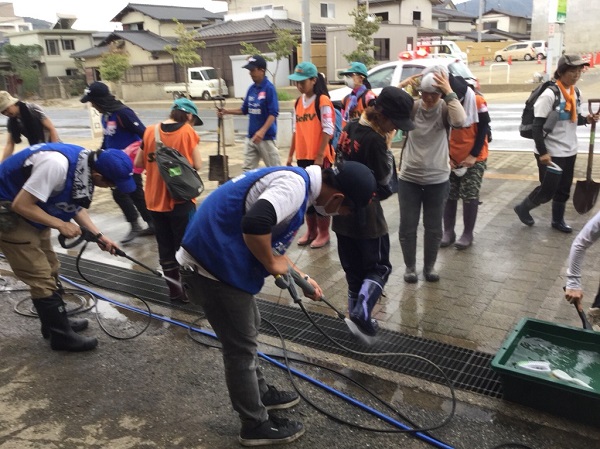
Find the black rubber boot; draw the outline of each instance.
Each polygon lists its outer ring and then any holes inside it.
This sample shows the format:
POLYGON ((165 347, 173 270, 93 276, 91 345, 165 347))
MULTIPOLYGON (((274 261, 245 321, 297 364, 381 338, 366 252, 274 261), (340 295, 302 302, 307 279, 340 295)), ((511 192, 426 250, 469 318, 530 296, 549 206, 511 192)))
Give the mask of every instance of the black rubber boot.
POLYGON ((452 200, 448 199, 446 203, 443 216, 444 232, 439 246, 443 248, 451 245, 455 242, 456 236, 454 228, 455 227, 457 210, 457 200, 452 200))
POLYGON ((456 249, 461 250, 468 248, 473 243, 473 232, 477 216, 479 204, 479 199, 473 199, 468 201, 463 201, 463 216, 464 228, 463 233, 460 238, 456 241, 455 246, 456 249))
POLYGON ((97 345, 97 339, 78 335, 71 327, 67 318, 65 306, 61 297, 55 292, 50 297, 32 300, 38 314, 38 316, 44 328, 48 329, 50 336, 51 348, 54 350, 63 350, 73 352, 79 352, 94 349, 97 345))
POLYGON ((404 281, 408 283, 414 283, 418 282, 418 277, 416 271, 416 246, 417 248, 416 236, 410 237, 400 237, 399 239, 403 255, 403 258, 405 265, 404 281))
POLYGON ((565 233, 572 233, 572 228, 564 222, 564 216, 566 204, 565 202, 561 202, 553 201, 552 204, 552 222, 551 224, 553 228, 565 233))
MULTIPOLYGON (((74 332, 79 332, 87 329, 89 325, 89 321, 86 319, 68 318, 69 325, 74 332)), ((42 335, 44 339, 50 339, 50 330, 42 322, 41 331, 42 335)))
POLYGON ((536 223, 533 218, 529 212, 533 209, 539 205, 530 200, 528 195, 523 201, 513 208, 515 212, 519 218, 522 223, 528 226, 532 226, 536 223))
POLYGON ((180 275, 179 267, 173 268, 166 268, 163 266, 164 277, 169 279, 165 279, 169 290, 169 298, 172 303, 177 304, 185 304, 189 303, 189 299, 187 297, 185 292, 180 283, 181 282, 180 275))
POLYGON ((431 232, 429 234, 426 230, 424 238, 424 268, 423 273, 426 281, 431 282, 438 282, 441 278, 434 267, 436 262, 441 239, 439 234, 431 232))

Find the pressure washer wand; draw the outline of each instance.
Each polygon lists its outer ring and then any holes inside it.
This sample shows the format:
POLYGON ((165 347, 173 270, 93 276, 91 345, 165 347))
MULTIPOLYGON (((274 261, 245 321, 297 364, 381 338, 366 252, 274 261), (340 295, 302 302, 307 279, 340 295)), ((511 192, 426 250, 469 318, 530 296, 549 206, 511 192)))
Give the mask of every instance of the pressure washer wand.
MULTIPOLYGON (((63 248, 69 249, 74 247, 78 245, 83 241, 91 242, 99 244, 104 247, 106 245, 101 241, 90 231, 84 227, 80 227, 82 234, 75 241, 68 243, 66 242, 66 238, 64 235, 60 234, 58 238, 59 242, 63 248)), ((160 277, 164 277, 161 273, 155 270, 141 262, 127 255, 124 251, 119 248, 115 248, 115 254, 121 257, 123 257, 144 268, 154 274, 160 277)))
MULTIPOLYGON (((373 345, 375 338, 366 334, 353 322, 348 318, 339 310, 329 302, 322 296, 318 299, 323 302, 335 312, 339 319, 343 320, 351 334, 355 336, 361 342, 366 345, 373 345)), ((293 280, 302 290, 310 295, 314 293, 315 290, 313 286, 295 270, 289 266, 289 274, 285 276, 287 277, 291 276, 293 280)), ((291 287, 286 286, 282 287, 278 282, 278 278, 284 278, 281 276, 276 276, 276 284, 282 288, 288 288, 295 302, 299 304, 305 313, 307 313, 292 283, 288 281, 291 287)))

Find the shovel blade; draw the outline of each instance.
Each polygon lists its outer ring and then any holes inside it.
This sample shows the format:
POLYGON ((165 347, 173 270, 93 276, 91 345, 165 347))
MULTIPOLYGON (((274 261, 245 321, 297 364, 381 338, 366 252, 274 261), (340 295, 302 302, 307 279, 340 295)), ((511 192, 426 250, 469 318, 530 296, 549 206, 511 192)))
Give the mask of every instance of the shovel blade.
POLYGON ((224 155, 210 155, 209 158, 209 180, 223 182, 227 181, 226 169, 228 165, 228 157, 224 155))
POLYGON ((575 191, 573 197, 573 204, 576 211, 580 214, 584 214, 590 211, 595 205, 600 189, 600 184, 591 180, 580 180, 582 181, 577 181, 575 191))

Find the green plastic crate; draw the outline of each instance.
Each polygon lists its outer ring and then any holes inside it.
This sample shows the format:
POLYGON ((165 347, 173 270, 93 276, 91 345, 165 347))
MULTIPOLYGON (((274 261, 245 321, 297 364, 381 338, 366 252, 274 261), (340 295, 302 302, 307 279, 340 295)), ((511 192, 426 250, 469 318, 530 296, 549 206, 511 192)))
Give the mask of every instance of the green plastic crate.
POLYGON ((504 399, 542 410, 588 424, 600 427, 600 333, 530 318, 523 318, 507 337, 491 363, 492 369, 498 373, 502 380, 504 399), (588 388, 556 378, 548 373, 538 373, 515 366, 516 361, 532 360, 536 358, 549 361, 552 369, 560 369, 588 383, 593 389, 588 388))

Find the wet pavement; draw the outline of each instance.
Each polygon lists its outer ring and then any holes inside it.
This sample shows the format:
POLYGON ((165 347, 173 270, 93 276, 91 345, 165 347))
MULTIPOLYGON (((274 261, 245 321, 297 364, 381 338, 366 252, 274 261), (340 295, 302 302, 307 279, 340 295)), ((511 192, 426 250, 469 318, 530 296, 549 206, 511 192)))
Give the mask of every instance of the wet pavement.
MULTIPOLYGON (((132 340, 115 340, 101 332, 95 321, 85 335, 96 335, 101 342, 96 350, 82 355, 51 352, 39 333, 37 320, 14 314, 13 307, 28 296, 26 292, 3 292, 0 307, 0 448, 236 448, 239 423, 228 401, 219 352, 191 341, 186 328, 165 320, 153 320, 146 332, 132 340)), ((391 239, 393 273, 374 314, 384 328, 491 354, 496 353, 507 335, 524 316, 577 327, 581 325, 573 307, 561 299, 568 252, 574 235, 598 209, 581 217, 568 203, 566 218, 576 232, 569 236, 550 228, 550 205, 532 211, 537 224, 529 228, 520 223, 512 209, 536 184, 537 171, 532 154, 521 152, 492 152, 489 156, 473 246, 467 250, 441 249, 438 260, 440 283, 419 282, 412 285, 404 284, 402 256, 397 236, 399 209, 394 197, 383 202, 391 239)), ((446 425, 428 435, 387 434, 354 429, 329 419, 308 405, 307 400, 280 415, 304 421, 308 432, 289 448, 329 447, 334 448, 409 448, 442 447, 489 449, 511 440, 536 448, 600 448, 600 430, 501 400, 457 390, 456 416, 446 425)), ((374 389, 382 398, 398 407, 403 416, 393 415, 400 422, 427 427, 444 420, 453 405, 446 387, 296 344, 285 343, 294 356, 329 366, 374 389)), ((346 286, 333 234, 331 244, 317 251, 292 245, 289 257, 320 283, 329 301, 344 311, 346 286)), ((108 191, 97 190, 89 213, 105 234, 118 241, 129 229, 108 191)), ((297 381, 307 398, 344 419, 372 427, 385 427, 381 422, 347 406, 327 392, 304 381, 297 381)), ((374 407, 376 403, 352 386, 352 382, 320 368, 296 362, 292 366, 374 407)), ((138 316, 104 304, 100 314, 111 331, 133 333, 142 329, 145 322, 138 316)), ((142 237, 123 248, 128 255, 148 265, 159 268, 154 238, 142 237)), ((582 281, 589 292, 595 291, 600 247, 592 247, 586 256, 582 281)), ((90 246, 83 258, 144 272, 126 259, 111 257, 90 246)), ((151 304, 152 312, 188 324, 199 318, 192 313, 151 304)), ((200 200, 217 187, 217 182, 208 181, 208 155, 216 153, 216 143, 203 141, 205 165, 200 172, 207 188, 200 200)), ((291 299, 268 279, 259 297, 293 306, 291 299)), ((232 176, 241 173, 243 144, 227 147, 232 176)), ((286 372, 263 360, 268 379, 290 388, 286 372)), ((0 259, 0 274, 12 289, 25 287, 14 279, 6 262, 0 259)), ((262 336, 262 351, 279 355, 280 341, 262 336)), ((574 179, 584 179, 586 158, 579 156, 574 179)), ((331 315, 329 307, 306 300, 307 309, 331 315)), ((92 148, 99 143, 89 138, 71 142, 92 148)), ((417 260, 422 260, 422 232, 420 228, 417 260)), ((63 250, 57 246, 57 251, 76 256, 79 249, 63 250)), ((600 168, 594 169, 593 178, 600 179, 600 168)), ((457 233, 463 229, 458 219, 457 233)), ((19 308, 29 308, 27 300, 19 308)))

